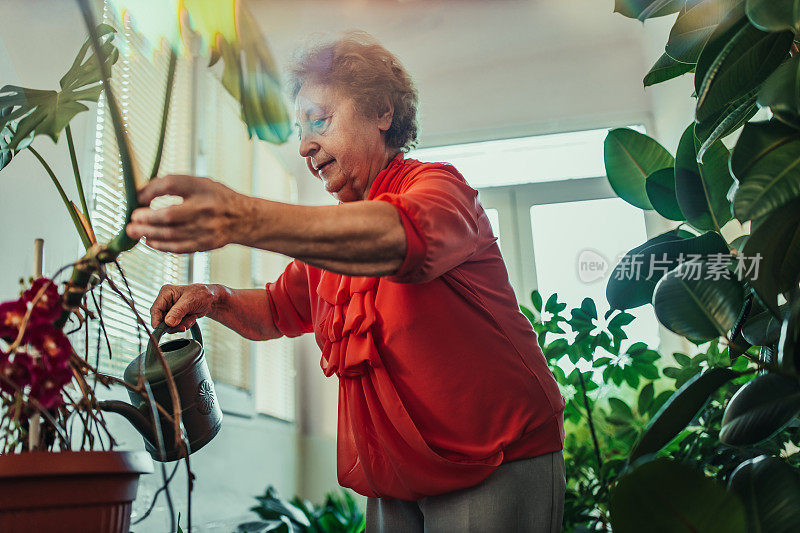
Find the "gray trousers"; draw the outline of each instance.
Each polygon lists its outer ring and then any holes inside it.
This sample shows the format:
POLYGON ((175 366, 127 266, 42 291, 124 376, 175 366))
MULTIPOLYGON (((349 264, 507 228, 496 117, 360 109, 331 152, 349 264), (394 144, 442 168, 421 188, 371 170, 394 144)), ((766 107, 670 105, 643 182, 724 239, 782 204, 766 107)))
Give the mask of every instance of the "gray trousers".
POLYGON ((411 501, 388 498, 368 498, 366 510, 366 533, 479 533, 492 532, 557 533, 561 530, 566 484, 563 450, 531 458, 502 463, 488 478, 476 486, 411 501))

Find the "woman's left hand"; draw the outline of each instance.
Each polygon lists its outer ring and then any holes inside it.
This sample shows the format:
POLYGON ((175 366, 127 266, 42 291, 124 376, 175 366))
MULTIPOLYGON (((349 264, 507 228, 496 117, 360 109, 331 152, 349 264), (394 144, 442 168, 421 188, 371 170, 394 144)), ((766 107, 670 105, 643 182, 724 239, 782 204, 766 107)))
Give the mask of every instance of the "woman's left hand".
POLYGON ((138 194, 138 202, 143 206, 134 211, 130 222, 126 227, 127 234, 134 239, 144 237, 148 246, 165 252, 186 253, 215 249, 237 241, 248 197, 238 193, 220 183, 208 178, 180 175, 169 175, 151 180, 138 194), (154 210, 148 206, 155 197, 173 195, 183 197, 183 203, 154 210))

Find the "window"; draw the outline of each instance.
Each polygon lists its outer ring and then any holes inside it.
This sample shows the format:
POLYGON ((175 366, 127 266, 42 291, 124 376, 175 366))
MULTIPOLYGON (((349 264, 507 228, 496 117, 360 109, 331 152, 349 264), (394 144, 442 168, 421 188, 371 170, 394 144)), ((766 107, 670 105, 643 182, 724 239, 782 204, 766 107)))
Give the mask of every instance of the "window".
MULTIPOLYGON (((570 308, 579 306, 584 297, 590 297, 596 302, 600 318, 608 308, 604 290, 610 273, 619 256, 647 239, 644 213, 618 198, 604 177, 603 144, 608 129, 593 130, 423 149, 410 152, 409 157, 427 161, 445 161, 453 164, 471 185, 479 190, 479 196, 497 236, 502 235, 502 251, 519 303, 530 304, 530 291, 537 288, 546 299, 554 291, 570 308), (581 260, 588 256, 605 264, 601 276, 579 271, 581 260)), ((654 347, 659 345, 658 325, 652 307, 646 306, 629 311, 638 318, 631 326, 631 337, 654 347)), ((644 132, 643 126, 638 125, 631 128, 644 132)))
MULTIPOLYGON (((167 54, 152 55, 141 39, 127 27, 114 38, 121 41, 121 55, 113 70, 112 84, 131 142, 135 158, 143 172, 148 173, 153 163, 159 133, 168 62, 167 54)), ((124 198, 121 169, 116 140, 104 95, 99 99, 94 152, 92 221, 99 242, 107 242, 120 231, 124 217, 124 198)), ((126 275, 138 311, 149 325, 149 308, 163 284, 182 284, 188 281, 188 257, 158 252, 141 243, 132 250, 122 255, 119 261, 126 275)), ((103 316, 114 359, 110 359, 97 322, 89 336, 90 350, 96 341, 101 350, 99 370, 120 377, 126 365, 146 347, 144 330, 138 329, 132 311, 103 283, 98 295, 102 302, 103 316)), ((161 167, 161 172, 188 173, 192 170, 191 145, 192 66, 190 61, 181 59, 177 65, 161 167)), ((127 294, 124 282, 113 265, 108 265, 109 274, 118 287, 127 294)), ((110 22, 106 7, 103 21, 110 22)))
MULTIPOLYGON (((240 106, 225 90, 217 77, 200 62, 181 58, 177 65, 160 174, 177 173, 207 175, 245 194, 254 194, 285 202, 297 201, 293 178, 279 164, 270 145, 247 137, 246 129, 240 119, 240 106)), ((279 339, 263 343, 252 343, 211 319, 201 319, 206 358, 225 409, 251 415, 253 410, 290 421, 295 419, 293 345, 292 339, 279 339)), ((238 288, 261 286, 277 277, 287 262, 286 257, 232 245, 219 250, 187 256, 157 252, 140 242, 134 249, 122 255, 120 260, 139 312, 149 325, 149 309, 162 285, 215 282, 238 288)), ((112 82, 137 161, 145 173, 151 168, 159 132, 168 61, 167 53, 158 53, 153 61, 152 49, 126 25, 117 37, 121 42, 121 58, 114 67, 112 82)), ((92 218, 99 242, 106 242, 119 232, 123 218, 124 199, 117 146, 105 100, 101 97, 98 108, 94 153, 92 218)), ((97 345, 101 347, 100 370, 120 377, 128 363, 146 347, 146 335, 136 324, 130 309, 104 284, 101 288, 103 316, 114 356, 111 360, 96 322, 89 338, 90 351, 97 345)), ((112 265, 108 271, 118 287, 125 291, 123 280, 112 265)), ((104 21, 116 26, 107 4, 104 11, 104 21)), ((156 201, 169 202, 168 197, 156 201)))

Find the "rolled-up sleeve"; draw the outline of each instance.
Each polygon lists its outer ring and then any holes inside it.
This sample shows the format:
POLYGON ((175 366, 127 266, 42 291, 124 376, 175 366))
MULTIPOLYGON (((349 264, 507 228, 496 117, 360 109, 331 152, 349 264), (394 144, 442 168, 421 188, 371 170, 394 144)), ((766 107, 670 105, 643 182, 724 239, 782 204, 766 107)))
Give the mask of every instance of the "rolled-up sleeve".
POLYGON ((266 285, 266 291, 274 323, 278 330, 287 337, 295 337, 313 331, 311 316, 307 271, 304 264, 294 259, 287 266, 277 280, 266 285))
POLYGON ((470 259, 477 251, 481 237, 480 233, 482 226, 478 219, 484 215, 477 198, 477 191, 467 185, 461 178, 441 168, 425 170, 414 178, 406 189, 398 193, 384 193, 377 196, 373 200, 389 202, 397 208, 405 231, 407 244, 406 255, 398 271, 387 278, 393 281, 404 283, 421 283, 429 281, 470 259))

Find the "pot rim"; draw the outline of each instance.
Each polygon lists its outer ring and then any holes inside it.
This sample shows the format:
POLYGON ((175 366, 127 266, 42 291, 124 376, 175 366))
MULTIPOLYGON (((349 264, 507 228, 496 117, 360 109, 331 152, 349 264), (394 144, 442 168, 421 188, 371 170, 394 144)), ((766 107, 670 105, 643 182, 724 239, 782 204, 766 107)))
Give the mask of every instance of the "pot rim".
POLYGON ((21 453, 0 454, 0 478, 29 477, 43 477, 57 475, 116 474, 145 474, 153 472, 153 463, 148 453, 144 451, 69 451, 49 452, 38 451, 21 453))

